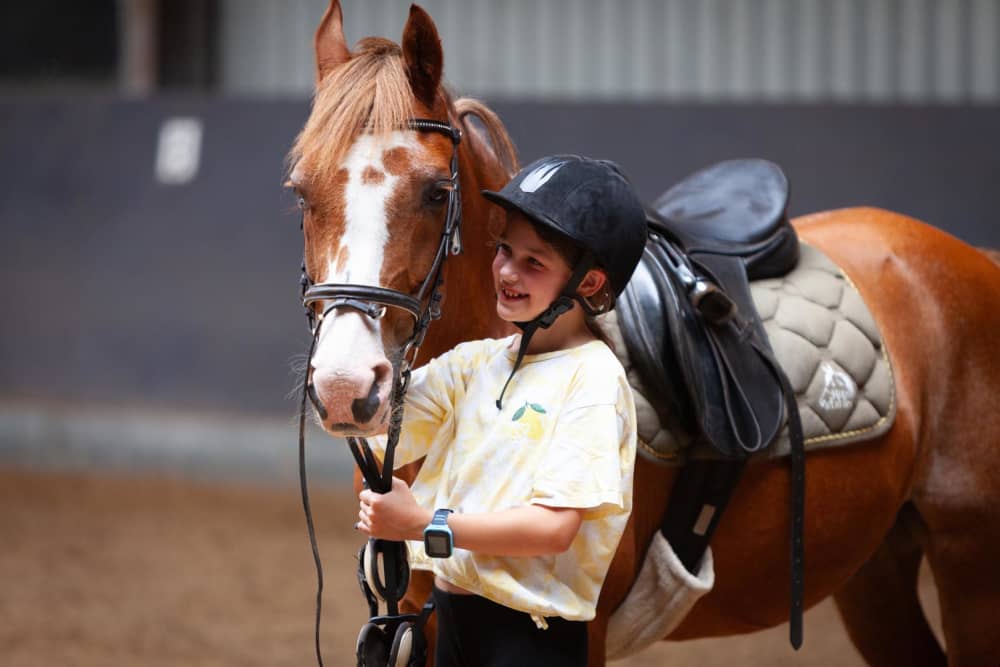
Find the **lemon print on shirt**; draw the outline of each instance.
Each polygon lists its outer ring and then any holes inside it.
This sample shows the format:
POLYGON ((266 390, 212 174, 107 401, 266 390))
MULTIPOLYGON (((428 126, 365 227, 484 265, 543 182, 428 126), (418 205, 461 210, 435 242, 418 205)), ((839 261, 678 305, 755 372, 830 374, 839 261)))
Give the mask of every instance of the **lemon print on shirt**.
POLYGON ((536 403, 526 402, 512 414, 511 422, 519 422, 521 427, 519 430, 526 437, 533 440, 538 440, 544 435, 544 423, 542 422, 541 415, 546 413, 544 407, 536 403))

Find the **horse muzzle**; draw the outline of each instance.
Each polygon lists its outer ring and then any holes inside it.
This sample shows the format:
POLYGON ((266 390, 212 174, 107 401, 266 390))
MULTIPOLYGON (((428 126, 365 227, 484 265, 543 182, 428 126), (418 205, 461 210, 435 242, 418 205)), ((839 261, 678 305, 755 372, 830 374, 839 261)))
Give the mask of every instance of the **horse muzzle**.
POLYGON ((368 368, 347 370, 322 367, 311 369, 311 376, 307 391, 311 402, 325 429, 336 435, 373 435, 384 430, 389 409, 392 380, 392 366, 385 359, 368 368))

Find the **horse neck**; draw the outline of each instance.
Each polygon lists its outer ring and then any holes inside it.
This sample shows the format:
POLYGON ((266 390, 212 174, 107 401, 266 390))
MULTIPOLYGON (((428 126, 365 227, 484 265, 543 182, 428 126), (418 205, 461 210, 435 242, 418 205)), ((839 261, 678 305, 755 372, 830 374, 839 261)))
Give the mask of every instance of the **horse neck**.
POLYGON ((484 338, 502 337, 513 332, 514 328, 496 315, 496 303, 492 288, 491 266, 495 243, 490 232, 490 217, 499 214, 480 194, 481 189, 500 189, 511 177, 493 152, 484 150, 481 144, 474 147, 473 143, 478 141, 465 125, 466 138, 460 146, 459 161, 462 197, 462 213, 461 234, 463 249, 462 254, 450 256, 445 267, 444 298, 441 318, 430 326, 421 350, 420 363, 443 353, 461 342, 484 338))

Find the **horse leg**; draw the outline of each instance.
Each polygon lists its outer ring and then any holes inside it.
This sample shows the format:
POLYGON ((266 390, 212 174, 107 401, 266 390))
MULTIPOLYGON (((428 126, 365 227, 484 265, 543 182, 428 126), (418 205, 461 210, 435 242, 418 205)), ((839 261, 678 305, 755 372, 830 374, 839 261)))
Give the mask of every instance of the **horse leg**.
POLYGON ((971 307, 967 316, 952 318, 956 327, 939 338, 945 340, 963 341, 954 356, 943 358, 934 374, 935 404, 923 414, 926 439, 920 464, 916 470, 911 499, 927 527, 925 553, 936 583, 949 666, 1000 665, 1000 635, 997 631, 1000 608, 1000 571, 997 564, 1000 553, 1000 412, 996 403, 1000 390, 1000 372, 996 358, 996 333, 1000 328, 1000 272, 980 276, 976 284, 954 286, 956 293, 976 295, 973 303, 989 313, 989 317, 978 315, 971 307), (964 327, 964 338, 957 330, 964 327))
MULTIPOLYGON (((950 360, 952 370, 942 368, 936 375, 962 395, 941 403, 926 419, 935 423, 922 463, 917 469, 912 499, 927 527, 925 551, 937 588, 949 666, 1000 665, 1000 635, 997 631, 1000 608, 1000 571, 997 564, 1000 551, 1000 413, 995 400, 1000 391, 1000 375, 996 363, 996 332, 1000 323, 1000 315, 995 315, 984 334, 994 337, 988 351, 965 345, 960 357, 950 360)), ((982 298, 1000 314, 1000 281, 995 281, 990 303, 982 298)))
POLYGON ((1000 610, 1000 575, 997 570, 997 557, 1000 552, 1000 507, 996 491, 988 496, 993 498, 992 505, 985 502, 975 510, 967 510, 961 522, 950 522, 947 529, 930 525, 927 549, 927 556, 937 587, 949 664, 955 666, 997 665, 1000 658, 1000 636, 997 632, 997 615, 1000 610))
MULTIPOLYGON (((406 614, 420 614, 425 603, 430 599, 433 585, 433 575, 429 572, 422 570, 411 571, 409 585, 406 595, 400 605, 400 612, 406 614)), ((434 655, 437 627, 436 622, 438 617, 433 612, 427 620, 423 631, 426 644, 427 656, 426 664, 430 667, 434 667, 434 655)))
POLYGON ((868 664, 876 667, 911 664, 915 667, 946 665, 946 658, 923 614, 917 594, 917 585, 920 563, 923 553, 918 537, 920 519, 911 505, 906 505, 900 512, 893 527, 877 551, 834 597, 835 602, 851 640, 868 664))
POLYGON ((596 618, 588 623, 588 660, 587 667, 603 667, 607 664, 606 657, 606 643, 607 623, 608 619, 599 614, 596 618))

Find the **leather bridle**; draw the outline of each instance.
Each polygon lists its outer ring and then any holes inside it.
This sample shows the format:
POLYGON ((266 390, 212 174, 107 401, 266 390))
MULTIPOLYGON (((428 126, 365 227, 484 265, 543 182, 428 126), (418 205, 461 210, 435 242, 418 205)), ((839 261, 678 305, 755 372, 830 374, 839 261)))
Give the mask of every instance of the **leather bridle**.
MULTIPOLYGON (((407 128, 422 132, 438 132, 452 140, 448 202, 441 237, 432 265, 415 295, 384 287, 343 283, 313 283, 302 260, 301 296, 311 335, 302 389, 299 419, 299 473, 302 498, 317 575, 315 647, 318 664, 323 665, 320 647, 320 625, 323 585, 323 572, 307 490, 304 435, 307 400, 311 401, 321 418, 326 419, 326 412, 312 385, 311 363, 323 321, 329 314, 341 309, 354 310, 374 320, 382 319, 389 307, 403 310, 413 318, 413 332, 401 347, 398 364, 394 370, 389 410, 390 416, 385 454, 381 469, 366 439, 358 437, 346 437, 348 445, 368 488, 382 494, 391 490, 394 454, 402 422, 404 397, 413 364, 431 321, 441 318, 443 268, 449 254, 459 254, 462 249, 460 232, 462 207, 459 172, 459 147, 462 131, 451 124, 434 120, 415 118, 407 121, 407 128), (317 316, 316 305, 325 303, 317 316)), ((362 590, 368 600, 373 620, 400 618, 398 603, 406 592, 409 574, 405 543, 370 540, 367 548, 381 556, 385 574, 384 581, 377 567, 372 587, 386 601, 387 617, 377 617, 377 601, 362 581, 362 590)), ((430 612, 425 608, 419 626, 430 612)))
POLYGON ((353 309, 375 320, 381 319, 389 306, 406 312, 415 320, 412 336, 403 345, 401 358, 406 371, 413 362, 431 321, 440 317, 440 287, 443 281, 442 270, 448 254, 459 254, 462 248, 460 235, 461 213, 461 196, 458 169, 459 156, 458 149, 462 136, 461 130, 447 123, 426 119, 410 119, 406 126, 417 131, 441 133, 451 139, 453 147, 450 167, 449 190, 445 222, 433 263, 416 295, 382 287, 341 283, 313 283, 303 263, 300 283, 302 300, 311 331, 315 337, 322 321, 328 314, 342 308, 353 309), (329 301, 317 317, 314 306, 324 301, 329 301))

